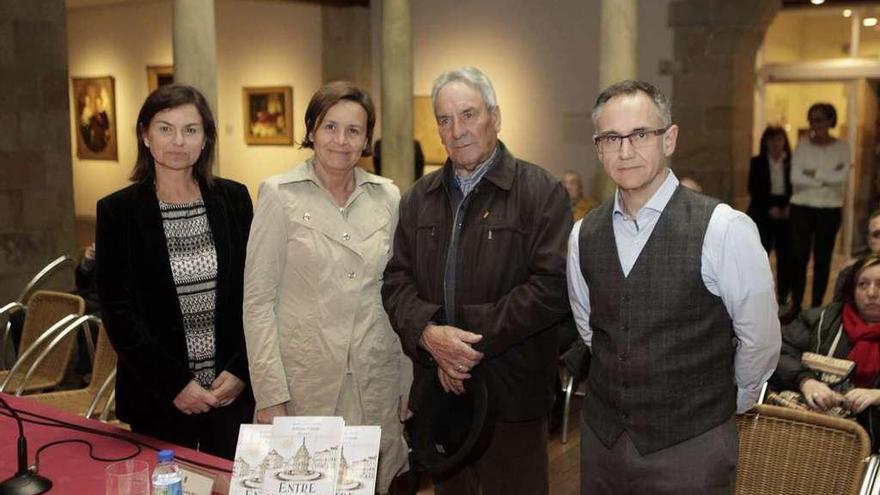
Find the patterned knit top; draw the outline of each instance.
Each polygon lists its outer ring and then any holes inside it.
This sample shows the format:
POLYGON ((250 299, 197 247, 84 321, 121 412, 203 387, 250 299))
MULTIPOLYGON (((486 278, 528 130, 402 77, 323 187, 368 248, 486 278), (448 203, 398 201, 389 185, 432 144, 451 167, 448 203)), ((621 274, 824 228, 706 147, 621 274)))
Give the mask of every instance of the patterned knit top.
POLYGON ((159 202, 172 273, 179 300, 188 353, 189 367, 195 376, 196 382, 209 389, 215 377, 215 315, 217 272, 217 256, 204 202, 200 198, 193 202, 184 204, 159 202))

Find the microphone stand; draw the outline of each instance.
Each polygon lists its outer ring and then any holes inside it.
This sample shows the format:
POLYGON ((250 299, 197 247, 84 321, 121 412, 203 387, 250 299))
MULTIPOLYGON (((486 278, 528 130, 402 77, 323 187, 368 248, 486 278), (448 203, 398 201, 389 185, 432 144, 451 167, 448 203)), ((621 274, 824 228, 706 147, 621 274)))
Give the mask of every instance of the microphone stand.
POLYGON ((35 495, 44 493, 50 490, 52 486, 52 482, 48 479, 27 468, 27 443, 23 429, 23 423, 16 410, 12 408, 0 394, 0 404, 10 411, 12 415, 17 422, 19 433, 17 445, 18 469, 16 474, 0 483, 0 495, 35 495))

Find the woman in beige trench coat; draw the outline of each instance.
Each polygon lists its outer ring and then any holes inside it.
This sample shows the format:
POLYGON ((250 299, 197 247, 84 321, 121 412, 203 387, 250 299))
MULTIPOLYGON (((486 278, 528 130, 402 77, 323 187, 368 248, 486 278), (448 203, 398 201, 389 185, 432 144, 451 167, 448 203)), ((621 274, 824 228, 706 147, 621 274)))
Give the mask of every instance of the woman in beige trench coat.
POLYGON ((256 404, 256 422, 270 424, 275 416, 343 416, 347 425, 381 425, 382 433, 377 491, 386 494, 395 475, 406 467, 407 447, 402 437, 401 407, 404 391, 408 390, 412 372, 382 305, 380 290, 384 268, 391 255, 391 241, 398 218, 399 189, 388 179, 370 174, 356 166, 357 159, 370 152, 375 115, 369 95, 350 83, 336 82, 325 85, 313 96, 305 115, 307 135, 301 146, 315 149, 313 157, 291 170, 262 182, 247 249, 244 295, 244 323, 251 378, 256 404))

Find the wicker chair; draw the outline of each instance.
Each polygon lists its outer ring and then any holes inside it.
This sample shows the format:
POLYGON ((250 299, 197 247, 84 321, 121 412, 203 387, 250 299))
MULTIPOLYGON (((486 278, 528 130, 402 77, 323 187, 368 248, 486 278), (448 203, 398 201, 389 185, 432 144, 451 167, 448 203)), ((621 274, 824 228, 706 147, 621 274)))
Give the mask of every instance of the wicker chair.
MULTIPOLYGON (((109 394, 107 389, 112 390, 112 382, 108 386, 104 386, 115 370, 117 358, 116 354, 111 345, 102 324, 98 321, 98 336, 92 368, 92 374, 88 386, 79 389, 58 391, 29 395, 29 397, 39 402, 80 415, 87 415, 87 412, 97 414, 102 412, 106 403, 101 396, 109 394)), ((84 325, 78 324, 72 328, 86 330, 84 325)), ((73 335, 68 335, 67 340, 73 340, 73 335)))
MULTIPOLYGON (((57 331, 57 322, 69 315, 82 316, 85 304, 82 298, 72 294, 50 291, 36 291, 28 301, 22 332, 20 348, 22 351, 12 370, 0 372, 0 382, 4 383, 2 389, 8 392, 16 390, 20 382, 38 354, 37 348, 47 342, 43 335, 52 327, 57 331)), ((25 392, 49 389, 58 386, 63 379, 74 350, 75 343, 74 339, 67 339, 62 344, 57 346, 47 358, 40 370, 29 379, 25 392)))
POLYGON ((854 421, 769 405, 757 405, 752 411, 737 417, 739 436, 739 455, 736 479, 736 494, 741 495, 836 495, 857 494, 870 450, 870 439, 864 429, 854 421))

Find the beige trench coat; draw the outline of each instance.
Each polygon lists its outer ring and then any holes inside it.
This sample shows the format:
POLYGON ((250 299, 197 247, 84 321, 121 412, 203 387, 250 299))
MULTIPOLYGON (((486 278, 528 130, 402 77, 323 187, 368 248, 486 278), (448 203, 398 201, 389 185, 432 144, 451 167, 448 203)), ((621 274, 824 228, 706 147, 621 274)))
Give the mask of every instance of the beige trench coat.
POLYGON ((244 291, 244 324, 251 378, 257 409, 286 402, 289 415, 333 416, 339 404, 361 404, 360 410, 342 412, 348 424, 359 421, 382 427, 382 436, 378 490, 383 493, 406 461, 407 451, 399 418, 399 405, 411 382, 411 363, 403 357, 400 344, 385 312, 380 293, 384 268, 391 255, 392 240, 398 219, 399 190, 391 181, 355 168, 356 187, 344 208, 338 207, 329 192, 319 185, 311 159, 290 171, 270 178, 261 183, 247 250, 244 291), (339 397, 346 374, 356 390, 356 399, 339 397))

